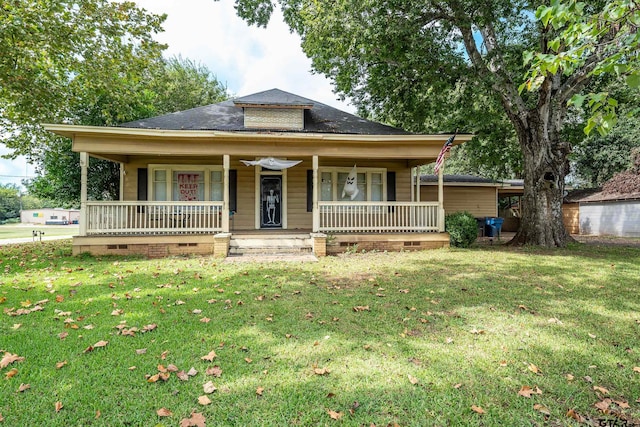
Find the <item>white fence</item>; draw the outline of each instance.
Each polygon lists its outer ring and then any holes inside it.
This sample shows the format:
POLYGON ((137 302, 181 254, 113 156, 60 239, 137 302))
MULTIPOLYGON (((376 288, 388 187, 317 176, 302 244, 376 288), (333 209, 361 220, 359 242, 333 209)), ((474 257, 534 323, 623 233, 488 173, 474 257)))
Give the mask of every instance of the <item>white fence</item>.
POLYGON ((439 232, 438 202, 319 202, 319 231, 324 232, 439 232))
POLYGON ((111 201, 107 202, 86 202, 86 235, 124 235, 128 234, 143 235, 172 234, 191 234, 217 232, 222 231, 222 214, 223 202, 163 202, 125 201, 111 201))

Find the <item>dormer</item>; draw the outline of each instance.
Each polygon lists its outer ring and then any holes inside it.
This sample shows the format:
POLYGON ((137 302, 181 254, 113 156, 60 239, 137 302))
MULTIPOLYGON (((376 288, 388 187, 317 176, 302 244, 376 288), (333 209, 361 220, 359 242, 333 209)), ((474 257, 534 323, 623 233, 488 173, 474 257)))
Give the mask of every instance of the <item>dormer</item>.
POLYGON ((268 91, 262 92, 244 97, 234 100, 234 105, 243 108, 244 123, 244 127, 248 129, 296 130, 303 130, 305 126, 304 119, 304 111, 313 108, 313 103, 309 100, 277 89, 273 89, 268 91))

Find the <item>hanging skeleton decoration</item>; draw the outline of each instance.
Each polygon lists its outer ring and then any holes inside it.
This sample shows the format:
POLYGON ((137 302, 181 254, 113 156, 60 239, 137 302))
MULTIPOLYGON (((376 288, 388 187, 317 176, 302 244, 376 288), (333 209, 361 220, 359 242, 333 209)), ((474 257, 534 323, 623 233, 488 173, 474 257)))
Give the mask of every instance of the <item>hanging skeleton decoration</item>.
POLYGON ((350 197, 350 200, 354 200, 357 196, 359 192, 357 185, 357 175, 356 164, 353 168, 347 177, 345 183, 342 194, 343 199, 345 195, 350 197))

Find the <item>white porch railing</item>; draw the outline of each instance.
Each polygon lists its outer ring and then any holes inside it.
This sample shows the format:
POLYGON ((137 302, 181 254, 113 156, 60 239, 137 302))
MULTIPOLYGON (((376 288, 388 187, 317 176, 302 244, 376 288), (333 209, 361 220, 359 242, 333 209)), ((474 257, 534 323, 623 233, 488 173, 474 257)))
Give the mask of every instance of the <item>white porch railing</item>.
POLYGON ((218 232, 222 231, 222 216, 223 202, 171 202, 119 201, 97 202, 86 202, 86 235, 120 235, 125 234, 146 235, 169 234, 193 234, 218 232))
POLYGON ((439 232, 439 213, 438 202, 318 202, 319 208, 319 232, 326 232, 439 232))

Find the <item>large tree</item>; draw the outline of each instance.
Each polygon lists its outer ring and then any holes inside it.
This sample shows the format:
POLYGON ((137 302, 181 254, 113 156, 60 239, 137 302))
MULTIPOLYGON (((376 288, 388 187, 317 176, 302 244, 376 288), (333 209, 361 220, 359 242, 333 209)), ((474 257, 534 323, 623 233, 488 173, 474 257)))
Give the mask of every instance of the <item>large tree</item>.
MULTIPOLYGON (((471 118, 486 114, 486 107, 497 103, 514 130, 522 156, 525 187, 521 228, 512 242, 547 246, 564 246, 570 238, 562 223, 562 200, 571 144, 561 135, 571 107, 580 107, 586 98, 578 97, 595 73, 615 72, 628 75, 629 84, 637 84, 639 5, 635 0, 594 1, 587 5, 573 0, 545 2, 521 0, 430 0, 424 1, 394 0, 237 0, 237 12, 251 24, 266 25, 276 2, 282 7, 286 21, 292 29, 301 35, 303 51, 312 59, 314 69, 327 75, 334 81, 337 92, 351 98, 363 111, 413 130, 432 130, 438 122, 442 131, 469 130, 464 124, 471 118), (457 112, 456 120, 448 120, 451 111, 457 112), (488 103, 478 102, 483 97, 492 98, 488 103)), ((598 110, 588 127, 603 130, 613 122, 615 102, 599 95, 587 99, 586 105, 598 110)))
POLYGON ((111 110, 126 114, 126 108, 131 106, 129 96, 142 89, 131 84, 132 79, 142 76, 151 63, 158 60, 164 47, 153 40, 153 35, 159 32, 165 17, 151 14, 137 7, 134 2, 101 0, 7 0, 0 3, 0 125, 2 142, 11 149, 13 156, 24 155, 31 160, 37 160, 43 151, 40 123, 77 122, 78 106, 95 105, 101 94, 110 91, 113 95, 111 101, 115 106, 111 110))

